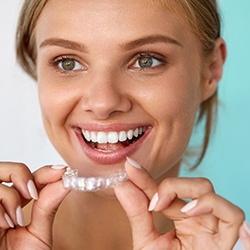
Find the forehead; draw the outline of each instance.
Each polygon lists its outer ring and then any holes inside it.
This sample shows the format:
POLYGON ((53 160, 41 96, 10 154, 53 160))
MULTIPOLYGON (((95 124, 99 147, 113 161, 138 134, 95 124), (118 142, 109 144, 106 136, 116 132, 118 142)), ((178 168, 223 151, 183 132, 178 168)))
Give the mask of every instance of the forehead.
POLYGON ((121 41, 133 39, 136 36, 146 36, 153 33, 165 33, 176 38, 182 40, 186 35, 190 36, 192 32, 183 14, 183 11, 176 11, 177 7, 173 7, 172 0, 168 3, 163 4, 161 0, 125 0, 70 0, 66 1, 56 0, 49 0, 42 11, 37 23, 36 32, 36 38, 41 41, 48 38, 47 36, 65 37, 65 34, 73 39, 95 40, 95 41, 106 38, 110 40, 115 36, 120 38, 121 41))

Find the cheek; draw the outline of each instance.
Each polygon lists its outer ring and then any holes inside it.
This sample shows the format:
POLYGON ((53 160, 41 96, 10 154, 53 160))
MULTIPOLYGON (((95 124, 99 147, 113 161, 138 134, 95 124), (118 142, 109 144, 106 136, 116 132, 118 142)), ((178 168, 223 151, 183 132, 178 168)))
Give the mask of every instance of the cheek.
POLYGON ((73 97, 67 86, 59 83, 52 77, 45 74, 43 76, 38 78, 38 86, 39 98, 43 119, 45 126, 46 130, 51 129, 57 129, 56 127, 64 124, 67 117, 74 106, 76 101, 73 97))
POLYGON ((146 167, 154 177, 158 177, 164 173, 177 163, 179 162, 188 145, 195 121, 200 99, 199 81, 197 79, 185 78, 173 79, 159 86, 153 90, 153 89, 144 95, 144 108, 151 116, 155 121, 154 143, 150 144, 148 151, 150 152, 151 158, 155 162, 151 163, 144 162, 146 167))
POLYGON ((60 102, 60 99, 54 90, 48 86, 50 84, 42 80, 38 81, 39 99, 42 113, 43 117, 45 123, 53 125, 54 123, 58 123, 58 120, 61 120, 63 116, 63 113, 61 112, 62 106, 60 102))
POLYGON ((189 123, 191 118, 195 116, 200 104, 200 91, 198 85, 191 81, 183 80, 176 81, 163 83, 155 89, 148 89, 147 94, 145 94, 143 99, 145 104, 145 110, 150 110, 151 115, 160 120, 167 121, 173 121, 177 119, 185 120, 187 124, 189 123))

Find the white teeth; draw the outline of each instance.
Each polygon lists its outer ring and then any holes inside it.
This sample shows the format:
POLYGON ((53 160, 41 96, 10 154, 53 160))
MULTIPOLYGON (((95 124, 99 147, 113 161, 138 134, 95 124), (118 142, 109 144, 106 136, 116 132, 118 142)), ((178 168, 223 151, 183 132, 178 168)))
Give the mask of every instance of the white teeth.
POLYGON ((137 137, 138 137, 139 131, 137 127, 134 131, 134 136, 137 137))
POLYGON ((133 137, 133 130, 129 130, 127 133, 127 136, 130 141, 133 137))
POLYGON ((137 137, 146 131, 146 127, 145 126, 143 127, 137 128, 134 130, 123 131, 117 132, 106 132, 100 131, 102 132, 96 132, 92 131, 82 130, 82 133, 84 137, 88 142, 92 141, 93 142, 97 142, 100 144, 113 143, 117 143, 118 141, 123 142, 127 140, 127 139, 131 140, 134 137, 138 138, 137 137))
POLYGON ((125 131, 121 131, 120 133, 119 131, 119 141, 123 142, 127 140, 127 133, 125 131))
POLYGON ((89 132, 87 131, 85 131, 84 135, 86 140, 89 141, 91 140, 91 137, 89 132))
POLYGON ((98 132, 97 135, 97 142, 101 144, 104 144, 108 142, 108 137, 107 133, 103 132, 98 132))
POLYGON ((141 136, 143 128, 141 126, 139 129, 139 133, 141 136))
POLYGON ((97 134, 95 132, 91 132, 90 135, 91 141, 93 142, 97 142, 97 134))
POLYGON ((118 137, 118 133, 116 132, 109 132, 108 135, 108 142, 111 143, 117 143, 119 138, 118 137))

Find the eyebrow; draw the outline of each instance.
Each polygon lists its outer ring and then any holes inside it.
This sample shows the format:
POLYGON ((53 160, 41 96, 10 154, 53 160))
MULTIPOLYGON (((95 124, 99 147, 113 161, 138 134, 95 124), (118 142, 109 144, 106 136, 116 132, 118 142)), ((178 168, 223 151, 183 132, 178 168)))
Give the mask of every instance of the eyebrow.
MULTIPOLYGON (((144 45, 158 43, 162 42, 163 43, 168 43, 180 46, 182 47, 182 44, 180 43, 176 40, 167 36, 161 35, 150 35, 152 36, 147 36, 128 42, 129 43, 120 44, 120 47, 124 50, 131 50, 137 47, 140 47, 144 45)), ((82 52, 87 52, 87 49, 85 45, 81 43, 69 40, 58 38, 50 38, 45 40, 40 44, 40 48, 42 48, 48 46, 55 46, 62 47, 68 49, 76 50, 82 52)))
POLYGON ((87 50, 86 46, 85 45, 81 43, 68 40, 57 38, 50 38, 45 40, 40 44, 40 48, 42 48, 48 46, 55 46, 62 47, 68 49, 76 50, 82 52, 86 52, 87 50))
POLYGON ((181 43, 180 43, 176 40, 170 37, 162 35, 152 35, 150 36, 146 36, 121 45, 122 49, 127 50, 131 50, 137 47, 140 47, 144 45, 158 43, 168 43, 180 46, 181 47, 183 47, 181 43))

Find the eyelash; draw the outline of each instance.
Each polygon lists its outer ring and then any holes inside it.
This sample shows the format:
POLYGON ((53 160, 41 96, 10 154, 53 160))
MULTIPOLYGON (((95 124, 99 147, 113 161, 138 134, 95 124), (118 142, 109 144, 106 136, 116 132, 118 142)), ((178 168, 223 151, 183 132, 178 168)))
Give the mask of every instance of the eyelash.
MULTIPOLYGON (((159 67, 166 65, 167 61, 166 58, 158 54, 153 53, 149 52, 146 53, 142 52, 144 53, 139 53, 134 56, 133 62, 131 66, 129 66, 129 69, 133 69, 143 71, 153 70, 159 67), (148 61, 145 60, 144 62, 149 62, 157 65, 152 66, 148 66, 142 67, 140 64, 140 60, 144 59, 143 58, 147 59, 148 61)), ((75 73, 80 71, 84 71, 88 68, 87 67, 83 65, 76 59, 72 56, 61 56, 57 57, 50 62, 51 65, 55 68, 61 72, 59 73, 68 74, 75 73), (71 61, 74 63, 73 68, 77 67, 77 69, 68 69, 63 68, 62 63, 67 61, 68 59, 69 63, 71 61)))
POLYGON ((166 58, 158 54, 148 52, 146 53, 140 53, 135 56, 135 60, 134 62, 129 68, 133 69, 138 69, 142 71, 149 70, 153 70, 159 67, 164 66, 167 62, 166 58), (158 65, 152 66, 147 66, 143 67, 140 65, 139 64, 139 60, 144 59, 142 58, 146 58, 154 64, 156 63, 158 65))
POLYGON ((52 62, 50 62, 51 65, 62 73, 67 74, 74 73, 79 71, 83 71, 87 69, 87 67, 83 65, 76 59, 72 56, 59 56, 52 60, 52 62), (68 70, 63 68, 62 63, 68 61, 66 60, 71 61, 74 63, 74 68, 77 67, 77 69, 68 69, 68 70))

